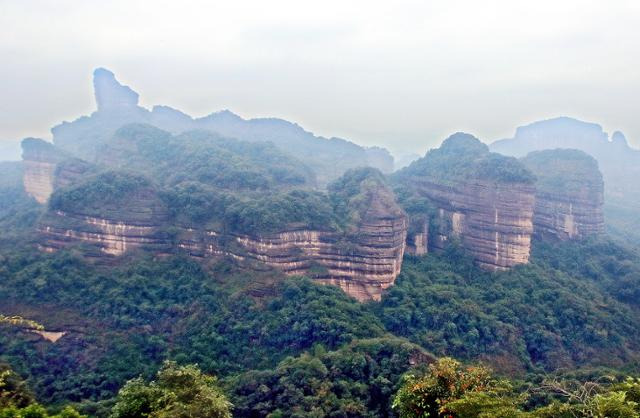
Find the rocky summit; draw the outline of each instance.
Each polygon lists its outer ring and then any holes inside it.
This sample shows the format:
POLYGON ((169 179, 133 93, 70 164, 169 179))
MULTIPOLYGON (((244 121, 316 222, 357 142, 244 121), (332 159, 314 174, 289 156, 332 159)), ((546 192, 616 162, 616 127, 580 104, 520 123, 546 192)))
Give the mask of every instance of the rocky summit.
POLYGON ((95 97, 98 111, 108 111, 114 109, 120 109, 137 106, 139 95, 129 87, 121 85, 116 79, 114 74, 108 70, 103 68, 99 68, 94 71, 93 80, 95 97))
POLYGON ((97 110, 90 115, 81 117, 71 122, 64 122, 52 128, 53 142, 62 149, 90 162, 94 162, 100 155, 100 151, 120 127, 132 123, 144 123, 175 134, 196 130, 205 130, 215 132, 223 136, 254 142, 270 142, 284 152, 296 157, 314 169, 318 182, 324 187, 337 178, 347 169, 368 166, 376 167, 387 174, 393 170, 393 158, 386 149, 378 147, 363 147, 342 138, 326 138, 314 135, 296 124, 281 119, 270 118, 245 119, 227 110, 218 111, 200 118, 194 118, 169 106, 159 105, 149 110, 138 105, 138 94, 129 87, 119 83, 112 72, 106 69, 95 69, 93 81, 97 110))

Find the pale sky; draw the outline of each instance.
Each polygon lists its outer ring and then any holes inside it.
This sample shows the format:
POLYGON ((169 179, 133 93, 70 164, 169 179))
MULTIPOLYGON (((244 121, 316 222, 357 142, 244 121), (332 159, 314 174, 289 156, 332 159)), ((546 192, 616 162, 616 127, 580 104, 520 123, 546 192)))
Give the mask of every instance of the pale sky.
POLYGON ((622 130, 633 145, 640 148, 640 1, 620 0, 389 1, 303 0, 240 1, 30 0, 0 0, 0 139, 17 139, 28 136, 50 137, 49 128, 64 120, 72 120, 95 109, 91 83, 92 69, 103 66, 113 71, 118 79, 140 93, 142 106, 166 104, 198 117, 227 108, 246 118, 274 116, 293 121, 318 135, 344 137, 360 144, 385 146, 393 152, 423 152, 454 131, 467 131, 488 142, 512 135, 517 126, 541 119, 564 115, 602 124, 606 131, 622 130))

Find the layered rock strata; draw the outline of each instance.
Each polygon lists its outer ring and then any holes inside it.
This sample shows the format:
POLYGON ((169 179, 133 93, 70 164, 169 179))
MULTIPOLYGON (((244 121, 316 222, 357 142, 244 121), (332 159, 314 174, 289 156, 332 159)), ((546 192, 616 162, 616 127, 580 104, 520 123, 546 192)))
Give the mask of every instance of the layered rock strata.
POLYGON ((279 269, 290 275, 306 275, 324 283, 337 285, 350 295, 360 301, 380 299, 383 290, 391 286, 401 269, 406 231, 406 219, 379 219, 377 223, 363 226, 360 237, 348 241, 334 232, 310 230, 296 230, 261 236, 236 235, 232 237, 233 245, 222 245, 219 232, 182 228, 181 238, 174 244, 161 232, 158 226, 97 218, 88 216, 56 212, 40 225, 39 230, 43 237, 42 249, 51 252, 71 245, 88 244, 95 246, 101 253, 116 256, 122 255, 127 251, 142 248, 164 253, 170 251, 173 244, 177 249, 195 257, 230 256, 237 259, 253 259, 279 269))
POLYGON ((471 135, 458 132, 445 140, 440 148, 429 151, 426 155, 395 175, 394 181, 410 198, 405 202, 412 210, 412 226, 418 221, 419 228, 413 228, 409 238, 409 253, 421 254, 429 249, 442 250, 452 241, 459 242, 479 267, 489 270, 503 270, 529 261, 533 228, 533 214, 535 198, 534 176, 515 158, 490 153, 487 146, 471 135))
POLYGON ((40 222, 38 228, 42 238, 40 246, 44 251, 51 252, 71 245, 86 244, 96 249, 93 255, 106 255, 119 256, 130 250, 142 248, 157 252, 165 252, 170 250, 171 242, 167 234, 162 228, 166 223, 168 219, 167 209, 152 188, 144 187, 126 196, 119 205, 111 207, 106 206, 97 211, 93 207, 85 210, 60 210, 55 208, 47 213, 40 222))
POLYGON ((581 239, 590 236, 602 234, 605 230, 603 209, 604 201, 604 182, 595 159, 578 150, 557 150, 533 152, 523 159, 524 164, 537 176, 535 205, 534 212, 534 233, 541 238, 554 238, 562 240, 575 239, 581 239))
POLYGON ((404 253, 407 227, 407 220, 404 215, 398 216, 387 213, 374 202, 366 217, 355 232, 346 237, 333 232, 302 230, 286 232, 258 238, 240 236, 235 239, 246 252, 247 256, 279 268, 289 274, 306 274, 323 283, 338 285, 348 294, 361 301, 373 299, 380 300, 382 291, 391 286, 400 272, 404 253))
MULTIPOLYGON (((40 221, 41 249, 50 252, 70 246, 82 244, 94 249, 87 255, 100 256, 120 256, 131 250, 144 249, 159 254, 178 252, 201 258, 228 256, 241 260, 257 260, 291 275, 306 275, 320 282, 339 286, 348 294, 361 301, 381 298, 382 291, 392 285, 400 271, 405 247, 407 224, 406 215, 394 204, 389 208, 389 202, 374 189, 368 196, 369 200, 357 226, 345 233, 334 230, 313 230, 300 227, 271 234, 248 234, 222 233, 201 227, 188 227, 172 224, 167 209, 154 190, 144 185, 119 199, 119 204, 87 205, 87 211, 84 207, 67 209, 73 202, 68 203, 62 198, 52 198, 54 207, 40 221), (64 209, 56 209, 55 204, 64 209)), ((81 190, 89 194, 92 186, 82 186, 81 190)), ((97 184, 106 184, 102 178, 97 184)))
POLYGON ((528 263, 533 229, 533 213, 535 198, 535 187, 527 184, 504 184, 488 181, 476 180, 470 183, 446 186, 427 181, 416 181, 415 185, 420 192, 432 200, 438 210, 434 221, 437 233, 430 242, 435 249, 443 249, 450 240, 457 239, 474 259, 479 266, 491 270, 504 270, 519 264, 528 263))
POLYGON ((407 234, 406 252, 411 255, 420 256, 428 253, 429 237, 429 220, 421 218, 412 220, 414 228, 410 228, 407 234))

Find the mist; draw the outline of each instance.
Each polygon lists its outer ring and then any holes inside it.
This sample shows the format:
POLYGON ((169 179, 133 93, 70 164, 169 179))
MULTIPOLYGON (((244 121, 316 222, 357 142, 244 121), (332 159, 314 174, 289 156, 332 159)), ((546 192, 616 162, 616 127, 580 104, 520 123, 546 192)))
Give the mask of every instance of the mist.
POLYGON ((595 1, 485 2, 346 2, 331 1, 313 4, 290 1, 213 3, 209 2, 75 1, 0 1, 0 87, 0 140, 14 140, 29 136, 50 138, 49 129, 56 124, 96 110, 90 85, 93 68, 109 67, 124 84, 132 86, 140 93, 142 107, 165 103, 197 117, 227 108, 246 118, 279 117, 297 123, 318 135, 343 137, 360 144, 385 146, 395 154, 420 153, 438 144, 451 132, 468 131, 486 142, 513 136, 516 127, 541 119, 565 115, 598 123, 608 132, 623 130, 632 146, 640 146, 640 127, 635 96, 640 89, 638 67, 640 40, 634 30, 640 22, 640 6, 633 1, 599 2, 595 1))

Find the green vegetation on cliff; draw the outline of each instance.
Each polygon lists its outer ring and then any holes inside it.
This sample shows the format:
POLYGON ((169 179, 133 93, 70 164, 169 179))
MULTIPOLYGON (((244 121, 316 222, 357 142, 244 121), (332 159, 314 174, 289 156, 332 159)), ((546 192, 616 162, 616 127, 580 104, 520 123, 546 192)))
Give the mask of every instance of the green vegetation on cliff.
MULTIPOLYGON (((183 225, 193 227, 205 227, 220 231, 241 234, 264 234, 303 228, 330 231, 340 231, 356 228, 374 200, 392 214, 399 211, 385 178, 378 170, 370 168, 352 169, 329 186, 328 194, 307 188, 290 188, 247 191, 241 188, 237 190, 190 179, 173 184, 165 184, 139 171, 110 170, 87 176, 75 184, 57 189, 48 201, 50 210, 118 220, 124 222, 147 216, 147 222, 155 220, 159 226, 183 225)), ((156 133, 149 142, 164 138, 156 133)))
POLYGON ((22 182, 23 170, 23 166, 21 162, 0 162, 0 235, 6 239, 18 240, 22 241, 31 235, 34 226, 41 213, 41 211, 36 201, 25 192, 22 182))
POLYGON ((313 185, 314 181, 312 171, 300 162, 281 151, 269 142, 249 142, 221 137, 208 131, 192 131, 175 136, 149 125, 133 124, 124 126, 117 131, 113 139, 107 142, 102 160, 105 164, 144 172, 161 184, 171 186, 187 181, 198 182, 221 189, 236 190, 264 190, 285 187, 313 185))
POLYGON ((151 181, 143 176, 134 174, 114 171, 107 171, 94 176, 78 184, 69 187, 56 190, 50 198, 49 205, 50 209, 74 213, 97 214, 107 211, 112 211, 120 209, 128 204, 140 194, 149 191, 152 187, 151 181))
POLYGON ((586 187, 590 190, 599 190, 603 183, 602 175, 599 170, 597 161, 592 157, 582 151, 569 149, 557 149, 553 150, 536 151, 529 154, 520 161, 537 176, 536 186, 539 191, 564 193, 568 191, 581 191, 586 187))
POLYGON ((429 151, 426 155, 393 175, 394 180, 409 180, 414 177, 419 177, 431 182, 449 185, 454 185, 461 181, 469 181, 474 179, 508 183, 521 183, 532 184, 535 180, 535 176, 520 163, 517 159, 490 152, 488 147, 470 134, 456 133, 445 140, 440 147, 429 151))

